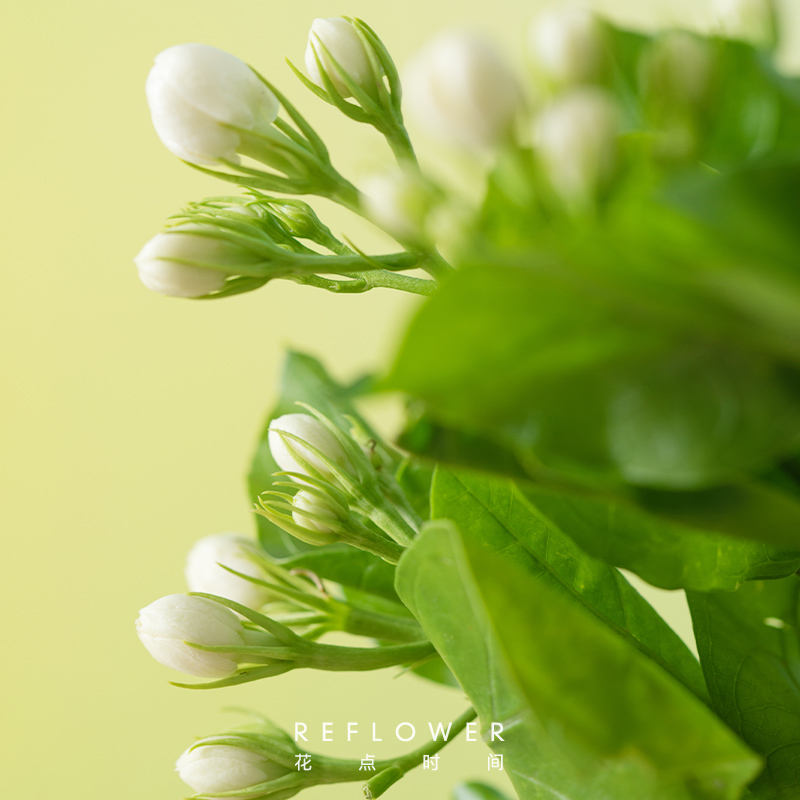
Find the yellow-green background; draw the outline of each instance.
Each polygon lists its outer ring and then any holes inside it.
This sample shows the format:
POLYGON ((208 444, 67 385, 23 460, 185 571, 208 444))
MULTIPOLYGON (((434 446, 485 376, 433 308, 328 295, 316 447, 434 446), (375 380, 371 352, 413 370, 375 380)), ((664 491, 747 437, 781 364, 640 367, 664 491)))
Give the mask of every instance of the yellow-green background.
MULTIPOLYGON (((0 340, 2 344, 0 483, 3 546, 0 558, 2 677, 0 797, 165 800, 185 794, 171 764, 193 737, 217 732, 230 721, 219 708, 235 704, 256 706, 282 723, 333 721, 340 735, 327 753, 358 756, 368 743, 348 749, 341 733, 344 722, 423 723, 455 716, 465 704, 459 696, 411 678, 395 680, 388 672, 359 676, 300 673, 222 692, 192 693, 168 686, 172 674, 151 660, 137 641, 132 625, 139 608, 164 594, 183 590, 182 562, 195 538, 222 530, 252 530, 242 480, 257 429, 273 396, 281 353, 288 344, 321 355, 342 378, 380 363, 391 349, 410 302, 385 292, 341 298, 283 283, 221 303, 196 303, 157 297, 140 286, 130 258, 183 203, 224 189, 182 165, 161 146, 151 127, 142 88, 154 54, 172 44, 197 40, 232 51, 285 88, 323 132, 342 171, 356 177, 386 157, 376 138, 315 101, 291 76, 282 59, 302 60, 308 23, 316 16, 361 15, 377 28, 401 64, 431 33, 454 23, 479 28, 520 60, 522 31, 537 4, 512 0, 445 0, 275 2, 188 0, 80 0, 75 3, 34 0, 5 6, 0 39, 2 87, 0 340)), ((443 798, 452 779, 486 775, 486 749, 461 742, 445 752, 439 774, 417 773, 392 791, 400 798, 443 798)), ((707 15, 696 0, 596 2, 622 20, 703 22, 707 15)), ((333 228, 353 233, 367 247, 385 245, 375 234, 334 213, 333 228)), ((686 633, 685 609, 674 595, 660 599, 686 633)), ((313 791, 308 797, 357 798, 355 786, 313 791)), ((379 756, 403 749, 386 735, 379 756)))

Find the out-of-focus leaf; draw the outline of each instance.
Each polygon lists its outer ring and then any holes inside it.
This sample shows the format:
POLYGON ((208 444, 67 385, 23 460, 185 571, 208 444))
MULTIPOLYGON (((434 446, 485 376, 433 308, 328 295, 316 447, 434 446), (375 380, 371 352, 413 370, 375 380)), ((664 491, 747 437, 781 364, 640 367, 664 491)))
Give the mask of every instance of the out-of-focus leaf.
POLYGON ((800 396, 794 378, 765 353, 706 337, 723 335, 724 315, 704 334, 696 314, 684 321, 676 309, 657 312, 647 296, 627 297, 611 280, 546 264, 539 255, 523 268, 479 267, 462 270, 422 307, 410 328, 387 384, 424 401, 437 423, 477 433, 536 464, 609 486, 626 482, 663 489, 693 489, 723 483, 766 466, 778 454, 795 451, 800 441, 800 396))
POLYGON ((432 496, 434 517, 450 519, 455 522, 464 540, 487 547, 491 551, 527 570, 532 579, 546 584, 562 595, 581 604, 611 629, 653 660, 699 697, 708 698, 705 684, 698 662, 683 642, 616 569, 588 556, 574 542, 538 511, 510 481, 467 473, 456 473, 440 469, 435 476, 432 496))
POLYGON ((508 800, 508 798, 495 789, 487 785, 474 782, 470 782, 457 785, 453 790, 452 795, 452 800, 508 800))
POLYGON ((796 800, 800 795, 800 618, 799 609, 800 579, 790 578, 780 581, 754 582, 731 594, 689 592, 688 598, 701 660, 708 682, 714 709, 753 749, 766 757, 766 768, 750 789, 759 800, 796 800))
POLYGON ((421 519, 426 520, 430 518, 430 493, 433 476, 433 467, 429 464, 408 456, 401 463, 396 473, 396 479, 409 502, 421 519))
POLYGON ((452 522, 440 521, 429 523, 398 565, 397 592, 413 611, 479 713, 485 738, 490 739, 491 721, 504 724, 503 740, 489 743, 505 759, 505 767, 521 800, 562 797, 568 800, 702 800, 735 800, 759 768, 759 762, 717 719, 704 704, 644 655, 575 603, 515 565, 492 554, 487 547, 466 545, 452 522))

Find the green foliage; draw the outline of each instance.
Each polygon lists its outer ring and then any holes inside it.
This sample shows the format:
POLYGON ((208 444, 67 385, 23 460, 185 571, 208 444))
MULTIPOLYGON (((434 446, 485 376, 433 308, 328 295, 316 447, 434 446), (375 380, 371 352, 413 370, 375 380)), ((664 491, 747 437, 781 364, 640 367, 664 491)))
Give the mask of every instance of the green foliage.
POLYGON ((753 749, 766 757, 766 769, 751 788, 754 797, 766 800, 789 800, 800 797, 800 643, 798 605, 800 594, 800 579, 751 583, 734 594, 688 594, 701 659, 711 694, 713 708, 753 749))
POLYGON ((339 584, 346 589, 354 590, 390 601, 399 602, 394 587, 394 566, 365 552, 343 544, 332 544, 321 547, 311 548, 301 553, 282 559, 280 563, 288 569, 309 570, 319 577, 339 584))
POLYGON ((397 589, 402 599, 411 608, 479 713, 486 738, 492 720, 505 723, 505 741, 490 745, 507 760, 509 774, 521 800, 551 796, 583 798, 736 798, 759 769, 759 762, 701 702, 627 640, 617 635, 590 613, 518 565, 492 554, 487 547, 465 541, 451 522, 431 522, 398 566, 397 589), (463 624, 467 613, 472 624, 463 624))
MULTIPOLYGON (((734 312, 724 315, 716 299, 708 300, 716 317, 690 318, 691 308, 684 306, 657 307, 666 300, 630 295, 635 286, 613 286, 614 273, 605 269, 602 276, 579 275, 556 253, 548 265, 544 253, 522 266, 487 264, 464 269, 421 309, 409 330, 387 384, 424 400, 436 421, 482 434, 530 465, 530 472, 543 468, 606 487, 628 483, 663 489, 696 489, 740 479, 743 474, 758 472, 778 455, 796 450, 800 433, 800 398, 794 366, 777 361, 777 354, 728 340, 726 329, 740 324, 734 312)), ((580 266, 615 256, 603 241, 587 243, 580 266), (600 258, 589 253, 602 248, 600 258)), ((638 267, 630 250, 628 267, 638 267)))
MULTIPOLYGON (((453 272, 433 247, 370 260, 387 269, 358 275, 342 271, 356 256, 325 229, 308 237, 337 256, 323 256, 290 237, 289 245, 323 272, 289 278, 339 292, 384 286, 434 294, 418 308, 383 379, 342 386, 313 357, 289 353, 278 401, 260 437, 249 477, 250 500, 273 486, 274 463, 266 440, 270 421, 306 402, 342 430, 359 432, 349 452, 363 466, 352 486, 382 485, 383 515, 366 516, 365 531, 393 539, 392 559, 408 544, 397 567, 342 543, 312 549, 258 516, 261 545, 285 567, 336 584, 350 606, 348 620, 414 616, 431 642, 407 646, 432 657, 412 669, 425 678, 460 687, 474 704, 486 743, 502 757, 520 800, 800 800, 800 535, 800 90, 800 80, 779 74, 768 51, 743 42, 672 31, 650 36, 602 24, 606 61, 579 91, 619 110, 621 134, 575 128, 567 165, 600 175, 580 203, 560 184, 542 139, 505 143, 488 178, 485 195, 461 243, 453 272), (381 441, 355 407, 355 397, 376 387, 404 393, 410 402, 402 452, 381 441), (658 587, 687 590, 701 661, 623 576, 622 567, 658 587), (393 272, 419 266, 436 278, 426 283, 393 272), (587 163, 607 146, 617 153, 613 163, 587 163), (503 739, 492 740, 492 722, 504 724, 503 739), (327 279, 323 263, 348 283, 327 279)), ((351 20, 368 46, 380 103, 348 77, 355 103, 300 76, 316 95, 383 132, 405 169, 419 169, 400 118, 400 84, 388 53, 368 26, 351 20)), ((310 148, 329 166, 323 142, 280 96, 300 132, 281 122, 284 144, 310 148)), ((325 194, 359 213, 357 189, 331 171, 325 194)), ((455 788, 452 800, 504 800, 493 788, 472 782, 455 788)), ((366 793, 381 794, 403 776, 398 762, 371 780, 366 793)), ((542 82, 537 114, 576 89, 542 82)), ((220 296, 253 287, 237 278, 220 296)), ((257 180, 287 180, 240 169, 257 180)), ((239 675, 208 686, 242 683, 239 675)))
POLYGON ((434 517, 453 520, 465 541, 485 547, 529 572, 529 580, 544 584, 562 596, 580 604, 633 646, 646 654, 698 696, 707 699, 707 693, 698 662, 679 638, 617 570, 586 555, 572 540, 540 514, 518 489, 509 481, 441 470, 437 473, 432 492, 434 517))
POLYGON ((688 588, 705 591, 716 589, 733 590, 746 579, 785 577, 800 567, 800 556, 796 550, 789 551, 764 544, 731 538, 728 533, 768 538, 775 530, 766 526, 776 521, 788 535, 796 532, 791 527, 796 517, 795 503, 779 494, 774 498, 771 492, 726 487, 694 495, 651 494, 640 497, 639 502, 543 490, 535 487, 525 489, 525 495, 547 518, 566 532, 589 553, 610 563, 634 571, 650 583, 667 589, 688 588), (758 502, 764 498, 762 519, 757 516, 758 502))
POLYGON ((500 792, 486 785, 473 782, 469 782, 454 787, 452 795, 452 800, 508 800, 500 792))

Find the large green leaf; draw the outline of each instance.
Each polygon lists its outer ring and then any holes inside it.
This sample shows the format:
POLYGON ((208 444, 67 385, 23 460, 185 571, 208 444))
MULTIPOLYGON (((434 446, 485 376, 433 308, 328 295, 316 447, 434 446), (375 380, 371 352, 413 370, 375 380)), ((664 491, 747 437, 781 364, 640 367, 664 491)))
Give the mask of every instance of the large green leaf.
POLYGON ((398 594, 413 611, 479 713, 486 740, 492 722, 503 722, 505 741, 491 744, 504 757, 506 770, 522 800, 623 800, 735 800, 760 766, 758 761, 714 716, 705 705, 638 650, 582 608, 507 560, 499 559, 485 546, 465 544, 452 522, 430 522, 399 563, 397 578, 398 594))
POLYGON ((709 290, 692 291, 694 275, 682 273, 678 259, 665 255, 648 281, 642 263, 654 257, 644 251, 620 252, 625 239, 589 234, 560 252, 539 251, 526 254, 519 268, 495 263, 464 268, 422 307, 412 322, 386 385, 423 400, 435 421, 492 439, 528 462, 610 486, 625 482, 665 489, 695 489, 739 479, 742 474, 764 468, 777 454, 796 451, 800 435, 800 399, 794 372, 782 367, 772 354, 741 341, 741 319, 709 290), (673 287, 662 277, 671 267, 673 287))
POLYGON ((456 473, 440 469, 435 478, 432 493, 433 517, 454 520, 465 540, 483 545, 527 570, 533 579, 545 583, 566 597, 576 600, 617 633, 652 659, 700 697, 708 698, 699 664, 683 642, 616 569, 588 556, 567 536, 537 510, 510 481, 467 473, 456 473))
POLYGON ((597 488, 565 482, 564 476, 528 463, 494 442, 438 425, 424 416, 413 421, 400 442, 423 457, 454 467, 466 467, 516 479, 529 501, 552 523, 580 544, 585 551, 606 562, 635 572, 652 584, 664 588, 723 589, 732 590, 745 580, 769 577, 785 577, 800 567, 800 501, 790 482, 779 472, 782 481, 742 483, 689 492, 635 490, 628 487, 597 488), (536 481, 525 480, 534 472, 536 481))
POLYGON ((761 800, 797 800, 800 796, 800 641, 799 624, 800 579, 791 578, 787 580, 751 583, 732 594, 688 594, 700 657, 708 680, 713 706, 724 720, 756 751, 766 756, 766 768, 751 788, 753 795, 761 800))
POLYGON ((747 534, 766 539, 779 535, 796 538, 798 521, 797 504, 787 496, 764 487, 732 487, 689 495, 682 493, 645 493, 637 497, 592 495, 578 492, 557 491, 526 485, 522 491, 534 507, 573 539, 588 553, 608 563, 631 570, 650 583, 665 589, 687 588, 703 591, 715 589, 733 590, 746 580, 783 577, 800 568, 800 551, 732 537, 747 534))

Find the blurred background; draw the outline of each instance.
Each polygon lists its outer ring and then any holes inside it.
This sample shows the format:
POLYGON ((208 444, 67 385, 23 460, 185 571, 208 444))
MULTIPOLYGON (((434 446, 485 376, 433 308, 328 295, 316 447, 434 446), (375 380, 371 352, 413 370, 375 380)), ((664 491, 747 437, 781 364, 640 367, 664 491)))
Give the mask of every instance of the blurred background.
MULTIPOLYGON (((289 346, 316 354, 343 380, 385 363, 414 301, 380 290, 363 296, 339 297, 282 282, 223 302, 200 303, 163 298, 142 288, 130 259, 185 202, 226 191, 223 186, 181 164, 163 148, 152 129, 142 87, 155 54, 173 44, 195 40, 232 51, 279 85, 321 131, 341 172, 355 179, 389 159, 376 134, 346 121, 300 86, 283 61, 285 55, 301 65, 311 19, 344 14, 363 17, 381 34, 400 65, 437 30, 454 25, 481 30, 522 67, 524 30, 539 4, 517 0, 406 0, 399 2, 314 0, 281 4, 242 0, 226 7, 210 0, 30 2, 6 9, 0 40, 2 67, 2 230, 0 444, 3 624, 0 792, 4 797, 168 800, 188 793, 172 770, 175 757, 196 737, 216 733, 236 721, 222 706, 254 706, 286 726, 305 720, 314 738, 308 744, 331 755, 362 756, 346 745, 345 722, 383 723, 385 743, 368 751, 385 757, 410 747, 392 740, 396 723, 448 720, 464 709, 460 693, 384 672, 355 676, 303 672, 219 692, 193 693, 168 686, 174 675, 153 661, 139 644, 132 627, 139 608, 164 594, 182 591, 184 554, 198 537, 225 530, 254 531, 243 482, 257 431, 275 394, 282 353, 289 346), (318 745, 323 719, 339 733, 334 744, 318 745)), ((444 752, 439 773, 418 772, 392 790, 392 798, 444 798, 455 780, 486 775, 486 749, 460 740, 444 752)), ((587 4, 623 22, 648 27, 663 23, 708 28, 712 16, 699 0, 609 0, 587 4)), ((389 247, 375 232, 318 203, 326 222, 367 248, 389 247)), ((785 2, 786 34, 782 55, 788 68, 800 67, 800 5, 785 2)), ((684 636, 691 636, 681 594, 647 591, 684 636)), ((361 791, 354 786, 309 791, 308 797, 357 798, 361 791)), ((372 411, 389 427, 392 415, 379 404, 372 411)))

